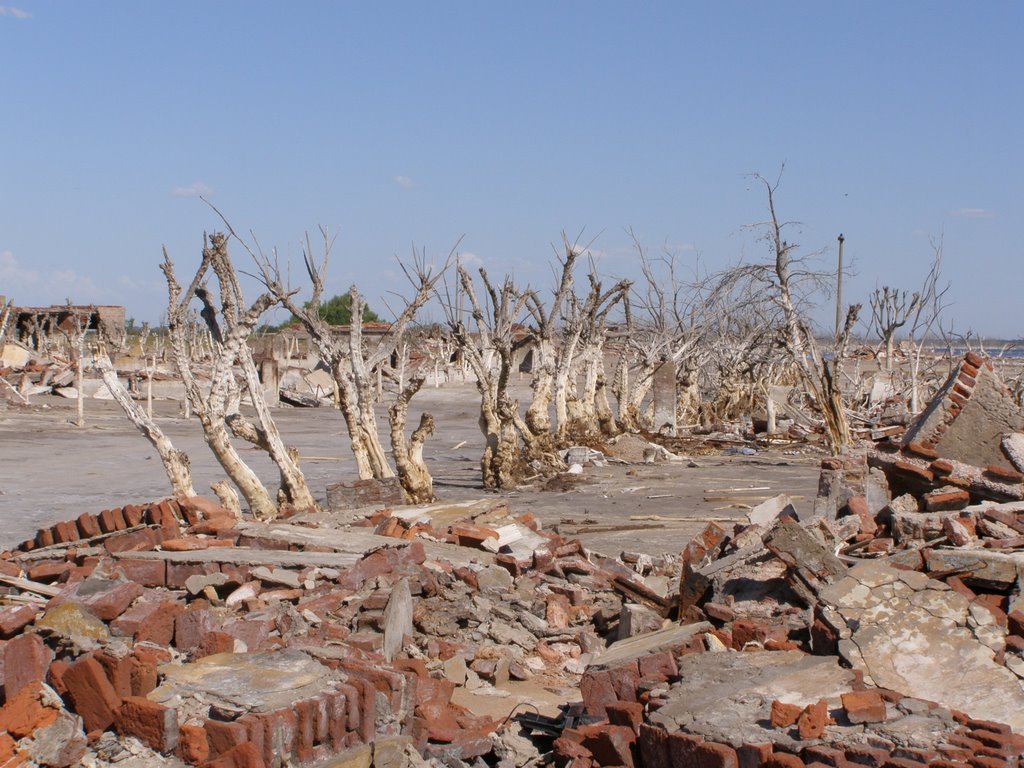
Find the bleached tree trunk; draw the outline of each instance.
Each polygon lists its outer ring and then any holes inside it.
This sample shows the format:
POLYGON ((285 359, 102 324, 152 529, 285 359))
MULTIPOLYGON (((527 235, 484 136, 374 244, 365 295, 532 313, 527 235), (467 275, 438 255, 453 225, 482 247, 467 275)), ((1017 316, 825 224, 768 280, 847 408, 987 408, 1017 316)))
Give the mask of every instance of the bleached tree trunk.
POLYGON ((406 443, 405 430, 408 412, 409 401, 422 386, 425 380, 423 375, 417 374, 409 382, 389 409, 391 442, 399 481, 412 503, 427 503, 435 500, 432 477, 425 463, 423 456, 424 444, 434 430, 434 418, 428 413, 422 413, 419 425, 406 443))
POLYGON ((241 459, 231 441, 228 426, 240 436, 268 451, 280 470, 282 499, 302 510, 317 506, 301 472, 283 443, 269 412, 247 342, 260 317, 275 301, 271 294, 262 294, 246 311, 241 307, 242 295, 227 249, 227 236, 217 233, 209 237, 209 245, 203 249, 203 260, 190 286, 183 292, 175 277, 172 263, 166 253, 162 268, 169 286, 168 325, 173 356, 184 385, 187 399, 200 422, 207 443, 232 482, 238 487, 254 515, 261 519, 274 518, 279 508, 258 477, 241 459), (202 302, 202 317, 206 323, 213 362, 209 389, 204 391, 193 372, 190 337, 195 333, 189 322, 189 305, 194 296, 202 302), (256 412, 257 425, 250 424, 237 412, 238 388, 233 369, 236 358, 241 360, 243 379, 256 412), (219 283, 221 304, 219 316, 204 282, 211 269, 219 283))
POLYGON ((146 412, 137 404, 119 381, 110 360, 104 354, 94 358, 94 366, 99 372, 106 387, 128 418, 150 442, 158 452, 171 485, 173 495, 195 496, 190 470, 190 461, 187 454, 174 448, 172 442, 146 412))
POLYGON ((400 265, 415 290, 397 319, 373 347, 365 342, 362 331, 364 302, 355 284, 349 290, 351 321, 347 343, 339 338, 319 313, 332 243, 325 230, 321 230, 324 240, 324 253, 319 265, 314 260, 308 239, 304 255, 305 266, 312 285, 312 297, 301 306, 293 299, 295 291, 286 291, 280 284, 278 268, 266 259, 258 260, 264 283, 279 302, 301 321, 312 339, 321 360, 333 374, 337 389, 337 402, 346 425, 358 473, 361 479, 387 479, 395 476, 380 437, 374 408, 384 368, 400 345, 419 311, 434 293, 434 286, 447 267, 436 273, 416 257, 412 266, 400 265))

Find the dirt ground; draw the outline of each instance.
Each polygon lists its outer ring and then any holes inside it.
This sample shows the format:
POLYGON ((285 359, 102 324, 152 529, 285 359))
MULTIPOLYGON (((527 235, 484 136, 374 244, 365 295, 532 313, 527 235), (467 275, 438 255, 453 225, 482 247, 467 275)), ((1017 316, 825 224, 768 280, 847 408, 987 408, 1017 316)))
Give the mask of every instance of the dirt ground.
MULTIPOLYGON (((654 554, 678 551, 709 519, 728 523, 744 518, 745 508, 780 492, 792 495, 798 511, 810 508, 816 491, 820 451, 809 448, 784 451, 778 448, 752 456, 696 455, 669 462, 585 468, 583 481, 564 491, 544 491, 528 487, 505 493, 515 513, 533 512, 545 526, 582 539, 586 546, 612 556, 624 550, 654 554)), ((0 548, 9 548, 34 535, 37 529, 88 512, 161 498, 168 494, 168 483, 157 453, 111 401, 86 400, 86 427, 74 427, 75 402, 54 396, 36 396, 29 407, 9 402, 0 408, 0 548)), ((437 427, 424 452, 434 475, 439 498, 455 501, 479 498, 487 493, 480 486, 478 462, 482 439, 477 424, 477 395, 471 384, 455 384, 422 391, 413 401, 409 423, 417 423, 420 409, 434 413, 437 427)), ((298 448, 308 483, 322 501, 328 484, 356 479, 354 464, 339 412, 329 408, 303 409, 282 407, 274 413, 285 441, 298 448)), ((198 422, 184 420, 179 402, 156 401, 157 420, 178 447, 190 455, 197 492, 206 493, 210 483, 224 477, 204 443, 198 422)), ((245 449, 241 452, 268 485, 276 485, 276 470, 260 451, 245 449)), ((387 424, 382 409, 379 424, 387 424)))

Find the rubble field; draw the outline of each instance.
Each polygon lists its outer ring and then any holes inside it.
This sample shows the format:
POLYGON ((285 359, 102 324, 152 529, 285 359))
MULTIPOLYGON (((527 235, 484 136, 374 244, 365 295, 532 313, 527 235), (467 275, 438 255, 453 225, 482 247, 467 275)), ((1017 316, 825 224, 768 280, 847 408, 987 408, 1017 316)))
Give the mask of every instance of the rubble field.
POLYGON ((406 766, 612 766, 666 768, 1018 766, 1024 749, 1024 419, 987 361, 968 354, 921 416, 901 433, 825 457, 809 448, 743 456, 702 455, 648 463, 633 444, 586 462, 581 476, 562 487, 486 496, 451 475, 452 498, 431 505, 401 506, 381 484, 328 482, 324 510, 258 523, 199 496, 67 511, 0 554, 3 705, 0 709, 0 766, 406 766), (774 471, 805 467, 813 459, 816 484, 807 495, 778 485, 774 471), (641 497, 646 504, 589 510, 590 498, 641 497))

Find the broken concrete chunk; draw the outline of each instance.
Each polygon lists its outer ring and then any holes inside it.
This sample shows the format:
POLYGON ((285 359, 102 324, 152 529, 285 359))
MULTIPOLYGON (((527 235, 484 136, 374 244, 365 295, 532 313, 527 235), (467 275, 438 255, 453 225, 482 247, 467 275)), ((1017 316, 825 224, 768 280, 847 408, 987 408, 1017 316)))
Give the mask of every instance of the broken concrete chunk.
POLYGON ((780 494, 753 507, 747 514, 747 518, 750 523, 768 527, 780 516, 787 515, 797 517, 796 511, 789 496, 785 494, 780 494))
POLYGON ((934 579, 922 582, 919 577, 905 578, 903 573, 881 562, 863 562, 852 567, 846 577, 819 591, 818 600, 834 609, 845 622, 851 635, 839 641, 839 652, 852 667, 862 671, 867 683, 907 693, 966 712, 972 718, 999 720, 1018 728, 1024 726, 1024 692, 1016 676, 994 660, 994 651, 977 639, 967 626, 969 604, 967 598, 934 579))
POLYGON ((383 653, 386 659, 390 661, 394 659, 403 646, 405 637, 414 635, 413 618, 413 604, 408 579, 402 577, 393 587, 384 614, 384 628, 383 653))
POLYGON ((800 524, 791 520, 781 520, 765 538, 765 546, 788 565, 800 571, 808 572, 816 579, 830 581, 846 573, 846 566, 828 549, 819 542, 800 524))

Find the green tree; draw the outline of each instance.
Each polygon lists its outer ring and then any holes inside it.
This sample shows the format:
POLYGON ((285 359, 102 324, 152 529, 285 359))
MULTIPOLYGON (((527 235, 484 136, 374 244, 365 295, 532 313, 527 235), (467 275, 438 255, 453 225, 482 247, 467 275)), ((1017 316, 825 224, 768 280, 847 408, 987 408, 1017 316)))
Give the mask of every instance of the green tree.
MULTIPOLYGON (((349 325, 352 320, 349 293, 336 295, 319 305, 318 315, 330 325, 349 325)), ((383 320, 374 311, 365 305, 362 315, 362 323, 380 322, 383 320)), ((299 318, 293 314, 281 327, 286 327, 299 322, 299 318)), ((309 308, 309 302, 305 302, 304 308, 309 308)))

